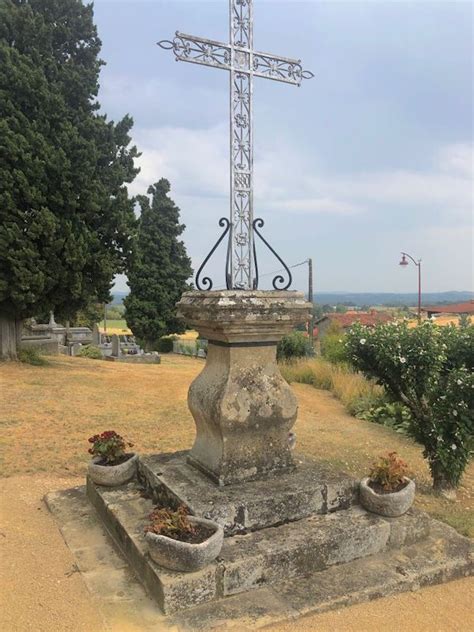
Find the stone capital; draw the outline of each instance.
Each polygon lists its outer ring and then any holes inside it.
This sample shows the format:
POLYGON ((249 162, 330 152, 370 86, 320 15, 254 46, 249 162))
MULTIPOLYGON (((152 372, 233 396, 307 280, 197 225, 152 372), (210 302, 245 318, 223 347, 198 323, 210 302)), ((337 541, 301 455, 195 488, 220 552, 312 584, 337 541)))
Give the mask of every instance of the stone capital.
POLYGON ((231 343, 259 341, 277 342, 299 324, 308 320, 311 304, 305 300, 303 292, 289 291, 250 291, 227 290, 223 291, 193 291, 184 293, 178 305, 178 314, 205 339, 231 343))

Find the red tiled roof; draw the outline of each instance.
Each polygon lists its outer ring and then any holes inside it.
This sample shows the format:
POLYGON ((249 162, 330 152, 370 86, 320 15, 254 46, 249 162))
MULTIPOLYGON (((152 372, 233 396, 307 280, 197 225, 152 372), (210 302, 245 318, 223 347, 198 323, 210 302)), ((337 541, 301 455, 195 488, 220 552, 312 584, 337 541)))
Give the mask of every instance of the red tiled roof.
POLYGON ((474 299, 466 302, 444 305, 439 305, 425 306, 421 308, 423 311, 435 313, 459 314, 465 313, 474 314, 474 299))
POLYGON ((393 320, 393 316, 387 313, 374 311, 372 312, 356 312, 340 314, 329 314, 322 318, 327 318, 332 321, 338 322, 343 329, 349 327, 356 322, 360 322, 362 325, 373 326, 393 320))

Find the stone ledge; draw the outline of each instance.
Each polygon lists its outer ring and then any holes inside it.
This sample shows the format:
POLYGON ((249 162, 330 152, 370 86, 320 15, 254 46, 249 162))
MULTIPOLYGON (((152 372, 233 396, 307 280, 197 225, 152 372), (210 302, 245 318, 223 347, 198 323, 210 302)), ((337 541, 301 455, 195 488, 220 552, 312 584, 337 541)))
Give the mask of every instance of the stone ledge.
POLYGON ((139 477, 156 500, 165 499, 173 503, 185 503, 194 515, 214 520, 223 526, 226 535, 256 530, 301 519, 314 514, 321 514, 348 508, 356 502, 358 497, 358 485, 356 481, 344 473, 334 473, 320 463, 305 456, 296 454, 295 459, 297 466, 295 470, 259 480, 219 487, 198 470, 187 463, 188 452, 139 456, 139 477))
POLYGON ((113 490, 95 485, 88 479, 87 493, 107 529, 148 591, 157 601, 164 612, 168 614, 209 601, 310 574, 336 564, 346 563, 355 559, 376 554, 389 548, 394 532, 397 545, 403 540, 412 541, 428 536, 428 516, 413 510, 396 521, 387 520, 356 507, 330 514, 314 516, 280 526, 227 538, 217 561, 200 571, 191 573, 177 573, 161 568, 150 560, 143 532, 144 523, 153 505, 152 500, 141 497, 140 488, 132 483, 113 490))

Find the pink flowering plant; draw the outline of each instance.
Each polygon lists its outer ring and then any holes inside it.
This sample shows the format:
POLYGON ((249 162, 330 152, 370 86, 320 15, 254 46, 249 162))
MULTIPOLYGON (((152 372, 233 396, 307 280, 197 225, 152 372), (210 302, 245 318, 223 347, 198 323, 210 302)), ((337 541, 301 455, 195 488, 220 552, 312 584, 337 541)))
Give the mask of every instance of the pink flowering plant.
POLYGON ((113 465, 123 460, 126 455, 125 450, 126 452, 127 447, 133 447, 133 444, 125 441, 122 437, 113 430, 109 430, 93 436, 87 440, 92 444, 88 451, 91 455, 102 459, 108 465, 113 465))
POLYGON ((473 449, 474 420, 473 409, 474 381, 474 325, 464 322, 458 327, 453 325, 442 327, 426 321, 413 328, 409 328, 407 322, 393 322, 370 328, 357 323, 351 327, 346 338, 346 349, 349 359, 354 367, 383 386, 392 401, 402 404, 409 410, 408 433, 424 447, 424 456, 428 461, 435 490, 447 490, 458 486, 473 449))

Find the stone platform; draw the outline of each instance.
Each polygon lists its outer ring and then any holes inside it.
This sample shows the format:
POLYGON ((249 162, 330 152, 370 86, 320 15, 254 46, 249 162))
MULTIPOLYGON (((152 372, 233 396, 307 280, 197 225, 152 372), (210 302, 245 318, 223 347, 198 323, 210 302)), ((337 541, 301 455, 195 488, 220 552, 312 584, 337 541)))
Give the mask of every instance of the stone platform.
POLYGON ((387 519, 369 513, 357 506, 330 514, 316 515, 283 525, 226 538, 218 559, 201 571, 190 573, 179 573, 165 570, 154 563, 149 557, 143 531, 147 518, 154 505, 153 500, 143 497, 142 487, 132 483, 112 490, 96 485, 89 480, 87 486, 87 495, 97 511, 104 525, 150 593, 157 601, 164 613, 171 613, 206 602, 321 571, 333 565, 372 555, 426 538, 429 531, 429 521, 426 514, 412 510, 400 519, 387 519))
POLYGON ((358 486, 356 481, 344 473, 335 473, 308 456, 296 454, 295 459, 297 466, 295 470, 284 472, 256 481, 251 481, 225 486, 218 486, 199 470, 187 463, 188 452, 183 451, 169 454, 147 455, 141 456, 139 462, 139 479, 155 501, 173 505, 184 503, 193 515, 214 520, 223 526, 226 535, 244 533, 303 519, 311 515, 328 513, 348 508, 358 501, 358 486))
MULTIPOLYGON (((150 501, 141 497, 139 488, 131 484, 108 492, 108 500, 97 493, 97 504, 112 517, 106 524, 114 539, 104 531, 104 522, 87 498, 84 487, 48 494, 45 500, 75 558, 77 567, 90 591, 110 609, 131 612, 142 630, 156 629, 157 624, 175 626, 180 630, 202 631, 229 626, 235 629, 257 628, 311 613, 322 612, 466 576, 472 573, 472 543, 449 527, 414 510, 400 519, 383 519, 368 515, 355 508, 317 517, 313 519, 311 561, 305 562, 300 542, 292 538, 293 554, 299 551, 307 572, 304 577, 296 577, 292 565, 277 554, 283 538, 262 539, 264 531, 226 539, 223 554, 209 572, 219 577, 218 567, 228 583, 216 582, 216 590, 212 599, 205 568, 197 574, 172 573, 159 568, 143 555, 143 544, 137 517, 148 511, 150 501), (129 561, 131 551, 138 557, 132 566, 136 573, 140 562, 152 578, 155 573, 169 598, 179 607, 186 605, 187 609, 164 617, 146 596, 122 556, 124 551, 129 561), (248 591, 234 595, 235 582, 244 580, 244 568, 236 562, 246 560, 247 570, 252 568, 248 555, 253 549, 255 573, 245 573, 248 591), (341 520, 337 535, 350 537, 346 546, 334 548, 335 533, 331 541, 331 530, 341 520), (281 568, 265 581, 264 564, 278 558, 281 568), (118 524, 129 524, 129 536, 120 541, 118 524), (189 589, 194 594, 196 606, 179 600, 186 599, 189 589), (377 544, 368 545, 367 540, 375 536, 377 544), (316 524, 323 528, 316 537, 316 524), (356 524, 362 527, 357 538, 356 524), (112 544, 119 546, 121 553, 117 553, 112 544), (356 559, 343 563, 355 554, 356 559)), ((296 523, 266 530, 274 534, 284 534, 285 529, 294 529, 296 523)))

